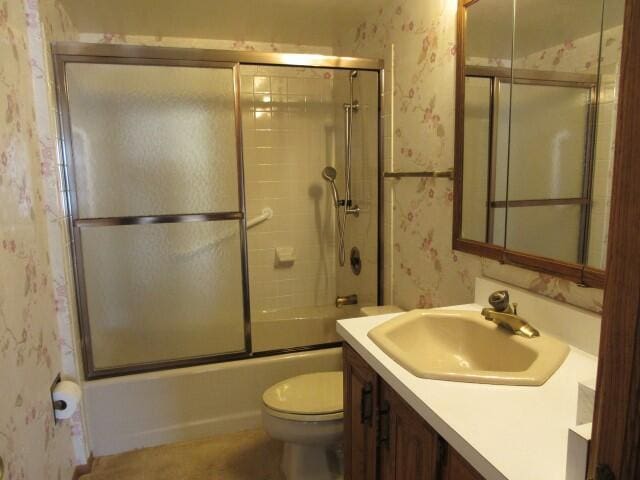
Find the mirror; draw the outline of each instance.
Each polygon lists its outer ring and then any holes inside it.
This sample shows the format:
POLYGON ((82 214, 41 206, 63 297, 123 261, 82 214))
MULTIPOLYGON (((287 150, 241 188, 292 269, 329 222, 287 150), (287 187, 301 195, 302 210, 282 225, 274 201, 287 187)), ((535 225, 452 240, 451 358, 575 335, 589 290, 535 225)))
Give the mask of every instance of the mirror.
POLYGON ((617 87, 622 37, 624 0, 461 0, 459 15, 457 77, 454 248, 554 274, 591 286, 602 286, 604 278, 617 103, 617 87))

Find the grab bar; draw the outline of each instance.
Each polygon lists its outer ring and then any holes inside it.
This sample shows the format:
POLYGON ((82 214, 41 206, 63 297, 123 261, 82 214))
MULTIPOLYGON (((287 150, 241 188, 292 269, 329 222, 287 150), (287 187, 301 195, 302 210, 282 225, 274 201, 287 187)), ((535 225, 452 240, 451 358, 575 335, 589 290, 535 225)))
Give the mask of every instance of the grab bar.
MULTIPOLYGON (((194 250, 187 252, 177 252, 176 255, 183 258, 196 256, 216 246, 216 245, 237 235, 238 231, 231 231, 222 234, 222 235, 208 243, 194 250)), ((260 215, 253 218, 247 221, 247 229, 251 228, 271 218, 275 212, 269 207, 265 207, 260 215)))
POLYGON ((274 211, 269 207, 265 207, 260 215, 253 218, 247 221, 247 229, 249 229, 271 218, 272 218, 274 211))

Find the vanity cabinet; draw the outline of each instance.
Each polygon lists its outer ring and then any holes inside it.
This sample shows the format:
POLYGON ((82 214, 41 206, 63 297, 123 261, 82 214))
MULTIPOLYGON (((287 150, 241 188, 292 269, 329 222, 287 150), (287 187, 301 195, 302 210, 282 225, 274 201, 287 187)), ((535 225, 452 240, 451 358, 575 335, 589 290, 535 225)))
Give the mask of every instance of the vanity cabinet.
POLYGON ((438 459, 441 454, 443 446, 437 433, 387 384, 380 380, 380 399, 378 412, 379 422, 378 451, 380 480, 436 480, 438 476, 438 459))
POLYGON ((472 466, 467 463, 465 459, 460 456, 460 454, 453 449, 449 447, 446 452, 443 468, 442 480, 484 480, 484 477, 477 472, 472 466))
POLYGON ((343 348, 344 390, 344 426, 345 480, 483 480, 482 476, 478 473, 416 412, 387 384, 377 374, 351 347, 345 344, 343 348))
POLYGON ((345 479, 354 480, 370 480, 376 478, 377 458, 377 429, 374 424, 374 420, 377 416, 378 377, 374 370, 350 347, 345 346, 343 350, 344 406, 344 427, 345 479))

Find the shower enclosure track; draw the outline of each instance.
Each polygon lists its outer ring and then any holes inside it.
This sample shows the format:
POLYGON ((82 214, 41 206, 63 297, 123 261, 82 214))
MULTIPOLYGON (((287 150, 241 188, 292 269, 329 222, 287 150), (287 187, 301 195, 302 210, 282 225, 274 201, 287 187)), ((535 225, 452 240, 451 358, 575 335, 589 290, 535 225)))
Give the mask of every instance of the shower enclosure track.
POLYGON ((412 178, 410 177, 419 178, 446 178, 450 180, 454 180, 454 171, 452 168, 445 170, 421 171, 391 172, 384 172, 384 178, 412 178))

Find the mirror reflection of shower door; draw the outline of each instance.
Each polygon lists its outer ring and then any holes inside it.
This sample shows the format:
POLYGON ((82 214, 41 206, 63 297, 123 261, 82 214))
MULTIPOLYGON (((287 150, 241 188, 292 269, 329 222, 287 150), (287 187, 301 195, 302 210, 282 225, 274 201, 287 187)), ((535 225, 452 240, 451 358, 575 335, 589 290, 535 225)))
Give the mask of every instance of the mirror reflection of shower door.
POLYGON ((244 201, 243 195, 237 72, 236 64, 205 62, 138 60, 132 63, 87 57, 86 61, 75 58, 58 65, 59 76, 65 78, 67 109, 63 116, 67 154, 73 236, 82 331, 88 377, 94 377, 193 362, 246 355, 250 348, 244 201))
POLYGON ((586 225, 590 200, 590 181, 592 158, 590 140, 593 136, 593 110, 595 85, 575 83, 547 83, 519 80, 512 85, 509 153, 506 246, 509 250, 520 251, 569 262, 584 263, 586 251, 586 225))

